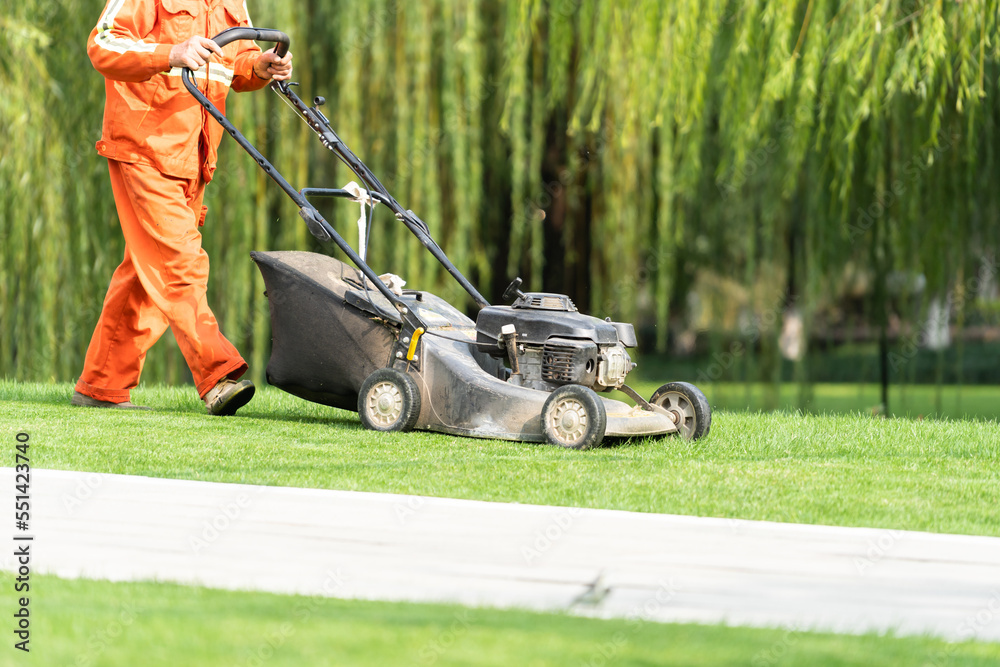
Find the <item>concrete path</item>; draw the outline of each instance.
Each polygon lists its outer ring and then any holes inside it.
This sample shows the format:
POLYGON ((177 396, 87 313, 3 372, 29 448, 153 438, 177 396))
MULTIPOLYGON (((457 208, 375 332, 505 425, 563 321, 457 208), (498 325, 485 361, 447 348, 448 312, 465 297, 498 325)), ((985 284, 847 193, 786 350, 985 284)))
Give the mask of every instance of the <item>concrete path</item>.
MULTIPOLYGON (((466 604, 570 611, 581 614, 658 621, 690 621, 855 632, 894 630, 902 634, 929 633, 947 638, 1000 641, 1000 538, 945 535, 887 530, 830 527, 496 503, 351 492, 237 485, 34 469, 31 479, 33 570, 68 577, 171 581, 224 588, 390 600, 445 601, 466 604)), ((0 477, 4 495, 13 496, 13 470, 3 467, 0 477)), ((14 561, 6 555, 2 568, 15 570, 14 561)))

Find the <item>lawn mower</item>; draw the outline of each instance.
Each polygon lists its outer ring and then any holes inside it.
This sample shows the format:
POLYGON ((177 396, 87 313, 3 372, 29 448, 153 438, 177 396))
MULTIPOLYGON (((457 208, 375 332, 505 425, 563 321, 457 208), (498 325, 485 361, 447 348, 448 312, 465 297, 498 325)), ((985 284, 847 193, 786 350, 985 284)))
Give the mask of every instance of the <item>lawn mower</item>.
MULTIPOLYGON (((325 146, 353 171, 362 185, 342 188, 294 188, 193 83, 191 69, 181 74, 186 88, 295 203, 311 234, 322 243, 336 245, 354 266, 324 254, 297 251, 251 252, 265 282, 272 328, 272 350, 267 369, 268 383, 309 401, 358 412, 363 426, 376 431, 425 430, 465 436, 549 443, 578 450, 597 446, 606 437, 679 435, 693 440, 709 432, 711 413, 706 397, 693 385, 682 382, 665 383, 647 401, 625 383, 635 366, 628 351, 638 345, 633 325, 583 315, 566 295, 521 291, 521 278, 515 278, 502 297, 509 305, 491 305, 448 258, 432 237, 428 225, 411 210, 404 209, 340 138, 321 109, 326 100, 317 96, 310 107, 294 92, 295 82, 272 82, 271 87, 298 113, 325 146), (365 261, 368 233, 361 223, 359 251, 354 250, 309 200, 333 197, 360 201, 363 213, 382 203, 421 243, 469 295, 479 309, 474 321, 443 299, 427 291, 401 288, 399 277, 377 273, 365 261), (636 405, 598 395, 616 390, 628 395, 636 405)), ((279 56, 288 51, 289 37, 281 31, 241 27, 228 29, 213 38, 219 46, 246 39, 276 43, 279 56)))

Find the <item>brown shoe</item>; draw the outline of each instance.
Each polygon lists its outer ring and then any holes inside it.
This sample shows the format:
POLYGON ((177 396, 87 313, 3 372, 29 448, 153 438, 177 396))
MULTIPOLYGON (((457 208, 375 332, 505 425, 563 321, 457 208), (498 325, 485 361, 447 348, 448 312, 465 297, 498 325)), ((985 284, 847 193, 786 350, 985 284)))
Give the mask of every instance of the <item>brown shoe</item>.
POLYGON ((150 410, 151 408, 144 406, 138 406, 128 401, 120 402, 102 401, 81 393, 79 391, 75 391, 71 399, 71 404, 75 406, 118 409, 143 410, 150 410))
POLYGON ((252 382, 248 380, 236 381, 226 378, 222 380, 205 395, 204 400, 208 414, 219 416, 227 416, 234 415, 237 410, 249 402, 255 393, 255 388, 252 382))

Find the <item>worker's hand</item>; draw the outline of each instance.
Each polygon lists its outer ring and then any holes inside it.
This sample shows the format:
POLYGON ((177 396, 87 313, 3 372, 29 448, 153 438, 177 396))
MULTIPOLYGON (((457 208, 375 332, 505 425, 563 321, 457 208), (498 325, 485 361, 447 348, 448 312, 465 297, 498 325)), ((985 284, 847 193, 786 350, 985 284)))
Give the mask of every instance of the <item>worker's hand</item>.
POLYGON ((187 67, 195 71, 205 65, 213 54, 222 57, 224 52, 213 40, 200 36, 194 36, 186 41, 172 47, 169 56, 169 63, 171 67, 187 67))
POLYGON ((272 51, 268 51, 261 54, 258 58, 254 66, 254 71, 257 76, 262 79, 273 79, 279 81, 287 80, 291 78, 292 70, 292 53, 288 52, 284 57, 279 57, 272 51))

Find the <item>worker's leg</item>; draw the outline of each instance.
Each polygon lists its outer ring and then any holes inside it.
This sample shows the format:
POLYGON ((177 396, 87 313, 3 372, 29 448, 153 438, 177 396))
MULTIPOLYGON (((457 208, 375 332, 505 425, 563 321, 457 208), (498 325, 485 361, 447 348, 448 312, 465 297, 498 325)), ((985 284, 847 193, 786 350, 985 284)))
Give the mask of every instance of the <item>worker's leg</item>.
POLYGON ((206 299, 209 258, 202 248, 198 222, 204 188, 200 183, 166 176, 149 166, 109 162, 112 184, 123 232, 128 246, 137 278, 148 297, 163 314, 171 327, 192 372, 199 395, 203 397, 221 378, 238 378, 246 371, 247 365, 235 348, 222 334, 206 299))
POLYGON ((75 390, 98 400, 119 403, 129 400, 129 390, 137 386, 147 352, 169 325, 166 318, 147 295, 135 271, 127 244, 124 259, 114 273, 104 302, 102 312, 88 349, 83 372, 75 390))
POLYGON ((112 182, 116 200, 123 199, 131 203, 132 215, 125 216, 122 227, 133 257, 133 263, 140 281, 153 302, 165 315, 192 373, 198 394, 202 397, 223 378, 239 378, 247 369, 247 365, 236 349, 222 334, 206 298, 210 259, 200 245, 202 240, 198 225, 204 191, 204 183, 165 176, 152 167, 112 162, 112 182))

